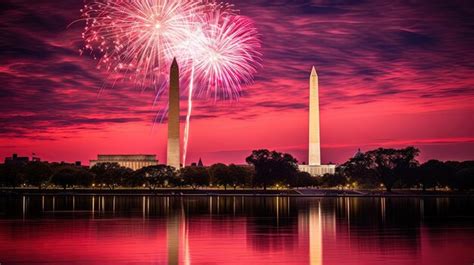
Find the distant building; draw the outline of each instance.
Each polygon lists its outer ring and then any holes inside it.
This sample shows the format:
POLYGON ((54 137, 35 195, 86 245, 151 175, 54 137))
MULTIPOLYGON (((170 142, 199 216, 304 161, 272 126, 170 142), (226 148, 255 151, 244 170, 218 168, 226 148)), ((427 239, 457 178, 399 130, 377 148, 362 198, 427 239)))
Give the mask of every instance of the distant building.
POLYGON ((32 153, 32 156, 31 161, 36 162, 41 162, 41 160, 39 156, 38 157, 36 153, 32 153))
POLYGON ((300 171, 306 172, 313 176, 322 176, 326 174, 335 174, 336 169, 336 165, 326 164, 328 165, 298 165, 300 171))
POLYGON ((359 147, 357 151, 354 155, 353 158, 359 158, 363 156, 363 153, 362 153, 360 148, 359 147))
POLYGON ((12 154, 12 157, 6 157, 4 163, 7 164, 25 164, 29 162, 29 157, 20 157, 16 154, 12 154))
MULTIPOLYGON (((82 168, 86 169, 90 167, 82 165, 81 161, 69 162, 63 161, 59 161, 61 162, 53 162, 49 163, 50 165, 55 166, 70 166, 75 167, 82 168)), ((43 161, 43 163, 48 163, 47 161, 43 161)))
POLYGON ((191 166, 194 167, 204 167, 203 163, 201 159, 201 157, 197 163, 195 162, 191 163, 191 166))
POLYGON ((158 165, 158 160, 156 159, 156 155, 98 155, 98 160, 90 160, 90 168, 99 163, 117 163, 121 166, 136 170, 140 169, 144 167, 153 166, 158 165))
POLYGON ((319 101, 319 93, 318 76, 315 67, 313 66, 310 77, 310 86, 309 119, 309 154, 308 158, 309 162, 308 165, 299 165, 299 169, 304 172, 306 172, 314 176, 321 176, 325 174, 334 174, 335 172, 336 166, 331 164, 327 165, 321 165, 320 138, 320 124, 319 101))

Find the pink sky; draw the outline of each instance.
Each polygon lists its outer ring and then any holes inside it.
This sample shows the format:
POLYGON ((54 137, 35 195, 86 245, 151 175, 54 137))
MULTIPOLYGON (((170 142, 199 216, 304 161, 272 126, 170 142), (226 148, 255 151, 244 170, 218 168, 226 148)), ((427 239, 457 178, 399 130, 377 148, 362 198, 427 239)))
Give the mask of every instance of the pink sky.
MULTIPOLYGON (((403 147, 411 144, 421 149, 420 159, 463 160, 474 159, 474 77, 473 22, 468 13, 474 10, 472 3, 434 3, 427 1, 408 3, 388 3, 372 2, 332 4, 324 1, 302 2, 282 4, 278 1, 252 1, 247 3, 236 3, 242 14, 254 18, 262 39, 263 66, 256 75, 254 84, 245 87, 242 98, 235 102, 198 99, 194 104, 187 164, 202 158, 204 163, 242 163, 253 149, 265 148, 292 153, 299 161, 307 161, 308 125, 308 80, 311 68, 314 64, 320 77, 322 162, 342 163, 360 148, 364 151, 379 147, 403 147)), ((166 97, 161 97, 154 106, 154 90, 150 88, 143 91, 130 83, 120 82, 112 86, 108 85, 107 73, 96 69, 96 62, 88 56, 79 56, 81 25, 76 24, 66 29, 67 25, 79 16, 80 2, 47 2, 39 4, 11 1, 3 9, 0 23, 6 28, 0 39, 0 47, 4 52, 0 57, 0 159, 15 153, 31 156, 32 152, 49 161, 81 161, 86 164, 98 154, 156 154, 163 163, 166 158, 166 124, 153 124, 155 117, 166 105, 166 97)), ((185 116, 186 101, 183 96, 181 108, 185 116)))

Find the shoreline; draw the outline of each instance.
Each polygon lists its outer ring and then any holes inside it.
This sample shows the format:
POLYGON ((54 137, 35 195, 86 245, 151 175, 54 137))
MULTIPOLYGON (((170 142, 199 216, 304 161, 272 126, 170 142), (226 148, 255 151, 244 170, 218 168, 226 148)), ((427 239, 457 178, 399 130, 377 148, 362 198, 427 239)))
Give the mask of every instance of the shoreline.
POLYGON ((0 196, 138 196, 175 197, 213 197, 217 196, 228 197, 233 197, 237 196, 242 197, 300 197, 304 198, 315 197, 357 197, 361 198, 392 197, 396 198, 425 197, 429 197, 433 198, 440 197, 463 197, 467 198, 474 197, 474 192, 432 191, 396 190, 391 192, 372 190, 344 190, 322 189, 292 189, 278 190, 270 189, 266 190, 260 189, 243 189, 236 190, 230 189, 226 190, 216 189, 166 189, 162 188, 153 190, 147 189, 72 189, 65 190, 63 189, 50 189, 14 188, 0 188, 0 196))

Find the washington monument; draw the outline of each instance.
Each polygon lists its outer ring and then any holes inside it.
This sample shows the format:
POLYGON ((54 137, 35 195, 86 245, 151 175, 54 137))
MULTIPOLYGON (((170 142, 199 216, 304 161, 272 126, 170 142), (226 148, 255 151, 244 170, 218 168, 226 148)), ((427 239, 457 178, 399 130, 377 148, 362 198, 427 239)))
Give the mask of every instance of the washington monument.
POLYGON ((320 142, 320 124, 319 101, 319 95, 318 76, 315 68, 313 65, 310 77, 310 95, 309 110, 310 108, 309 117, 309 156, 308 163, 310 166, 315 165, 321 165, 320 142))
POLYGON ((314 176, 320 176, 328 173, 331 174, 335 174, 335 165, 330 164, 328 165, 321 165, 321 152, 320 129, 320 119, 319 96, 319 86, 318 75, 314 66, 313 66, 311 71, 309 83, 309 134, 308 157, 308 165, 303 164, 298 166, 301 171, 307 172, 314 176))
POLYGON ((173 60, 170 70, 169 97, 168 125, 168 132, 167 155, 167 165, 179 169, 180 167, 180 122, 179 117, 180 113, 179 72, 179 68, 176 59, 173 60))

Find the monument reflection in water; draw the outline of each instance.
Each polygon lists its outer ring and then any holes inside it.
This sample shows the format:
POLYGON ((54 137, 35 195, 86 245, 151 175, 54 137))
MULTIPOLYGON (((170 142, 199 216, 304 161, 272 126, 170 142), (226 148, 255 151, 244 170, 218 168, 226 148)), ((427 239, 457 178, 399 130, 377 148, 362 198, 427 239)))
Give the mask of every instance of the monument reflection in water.
POLYGON ((163 264, 396 264, 470 264, 474 259, 472 248, 474 233, 473 199, 467 198, 300 198, 276 197, 164 197, 130 196, 21 196, 0 198, 0 262, 6 264, 31 263, 120 264, 134 263, 163 264))

